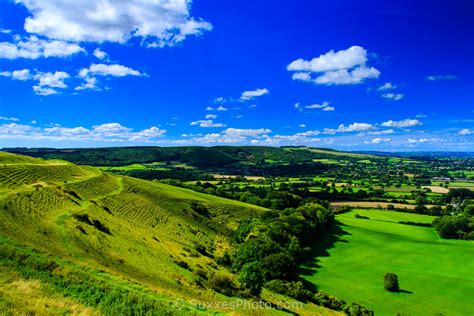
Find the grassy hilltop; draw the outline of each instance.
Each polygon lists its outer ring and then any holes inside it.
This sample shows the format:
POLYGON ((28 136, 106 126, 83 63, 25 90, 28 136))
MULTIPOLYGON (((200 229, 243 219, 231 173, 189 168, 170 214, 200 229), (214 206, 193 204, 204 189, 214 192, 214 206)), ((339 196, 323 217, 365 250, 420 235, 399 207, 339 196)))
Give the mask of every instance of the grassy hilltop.
MULTIPOLYGON (((231 246, 229 235, 241 219, 267 211, 259 207, 154 182, 109 174, 92 167, 80 167, 68 162, 57 160, 45 160, 0 152, 0 314, 12 311, 51 313, 73 312, 91 314, 101 313, 116 314, 127 311, 139 314, 151 309, 156 314, 206 314, 214 311, 196 309, 189 301, 218 301, 227 302, 236 300, 211 289, 218 280, 236 278, 228 270, 215 262, 231 246), (194 274, 199 270, 210 279, 198 285, 194 274)), ((314 305, 305 308, 301 313, 333 313, 314 305)), ((261 314, 283 314, 276 310, 261 312, 261 314)), ((268 294, 267 299, 279 300, 277 295, 268 294)))

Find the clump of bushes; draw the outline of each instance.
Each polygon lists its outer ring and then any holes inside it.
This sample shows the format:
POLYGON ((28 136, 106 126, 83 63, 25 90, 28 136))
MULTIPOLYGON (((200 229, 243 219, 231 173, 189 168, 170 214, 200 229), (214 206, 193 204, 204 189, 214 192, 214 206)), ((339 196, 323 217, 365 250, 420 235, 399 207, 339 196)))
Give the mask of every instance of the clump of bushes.
POLYGON ((433 226, 438 233, 442 238, 451 239, 474 239, 474 217, 470 217, 465 215, 458 216, 457 214, 452 216, 445 216, 437 218, 433 221, 433 226))
POLYGON ((399 221, 400 224, 410 225, 414 226, 427 227, 432 227, 432 224, 430 223, 415 222, 411 221, 399 221))
POLYGON ((203 204, 199 202, 193 201, 190 205, 191 209, 197 213, 205 217, 210 217, 210 214, 208 208, 203 204))
POLYGON ((355 214, 354 217, 358 219, 371 219, 369 217, 358 214, 355 214))

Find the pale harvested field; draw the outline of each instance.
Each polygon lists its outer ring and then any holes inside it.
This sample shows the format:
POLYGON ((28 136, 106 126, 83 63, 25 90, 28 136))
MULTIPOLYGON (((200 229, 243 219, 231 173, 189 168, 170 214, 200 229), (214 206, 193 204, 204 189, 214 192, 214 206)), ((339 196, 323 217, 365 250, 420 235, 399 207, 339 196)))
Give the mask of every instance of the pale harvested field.
MULTIPOLYGON (((343 202, 332 202, 331 205, 334 206, 341 206, 348 205, 353 207, 368 208, 382 208, 386 209, 389 204, 393 205, 395 208, 399 208, 404 209, 402 208, 411 209, 415 209, 416 205, 405 204, 399 203, 377 202, 363 201, 345 201, 343 202)), ((430 208, 434 206, 435 205, 424 205, 429 208, 430 208)))
POLYGON ((449 191, 449 189, 443 187, 435 186, 423 186, 423 188, 426 188, 431 189, 432 192, 437 193, 442 193, 442 194, 450 192, 449 191))
MULTIPOLYGON (((212 176, 216 179, 232 179, 238 176, 234 175, 226 175, 212 174, 212 176)), ((251 181, 265 180, 265 177, 259 176, 244 176, 245 179, 251 181)))

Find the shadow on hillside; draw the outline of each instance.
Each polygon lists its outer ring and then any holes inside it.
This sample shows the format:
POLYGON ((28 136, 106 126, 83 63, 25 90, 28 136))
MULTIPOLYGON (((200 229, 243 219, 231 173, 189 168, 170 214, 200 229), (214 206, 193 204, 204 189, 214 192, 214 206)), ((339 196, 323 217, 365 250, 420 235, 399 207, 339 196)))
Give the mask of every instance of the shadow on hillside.
POLYGON ((413 294, 413 292, 408 290, 401 289, 397 292, 400 293, 409 294, 413 294))
POLYGON ((326 257, 330 256, 328 250, 334 247, 337 242, 341 242, 345 243, 349 242, 343 237, 346 235, 352 235, 344 230, 344 224, 336 220, 335 224, 333 226, 327 233, 315 240, 311 246, 312 252, 311 258, 302 265, 299 270, 300 275, 313 275, 317 273, 317 269, 321 267, 319 263, 319 257, 326 257))

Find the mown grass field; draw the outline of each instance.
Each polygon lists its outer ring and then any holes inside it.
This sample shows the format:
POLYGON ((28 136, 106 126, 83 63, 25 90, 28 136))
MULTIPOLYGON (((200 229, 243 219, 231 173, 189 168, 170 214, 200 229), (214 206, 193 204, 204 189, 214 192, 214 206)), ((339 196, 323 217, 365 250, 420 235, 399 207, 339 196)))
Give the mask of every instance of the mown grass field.
POLYGON ((327 251, 315 249, 317 257, 303 269, 305 279, 317 285, 318 289, 323 290, 349 301, 354 301, 374 309, 376 315, 394 315, 399 312, 405 315, 434 315, 439 312, 448 315, 474 315, 474 241, 440 239, 433 228, 407 225, 398 223, 400 221, 408 221, 430 223, 434 217, 422 215, 384 211, 357 209, 358 210, 336 216, 340 224, 334 231, 337 237, 323 241, 327 245, 331 243, 332 247, 327 251), (387 272, 397 273, 402 291, 398 293, 390 293, 383 289, 383 275, 387 272), (353 217, 357 213, 371 219, 360 219, 353 217))

